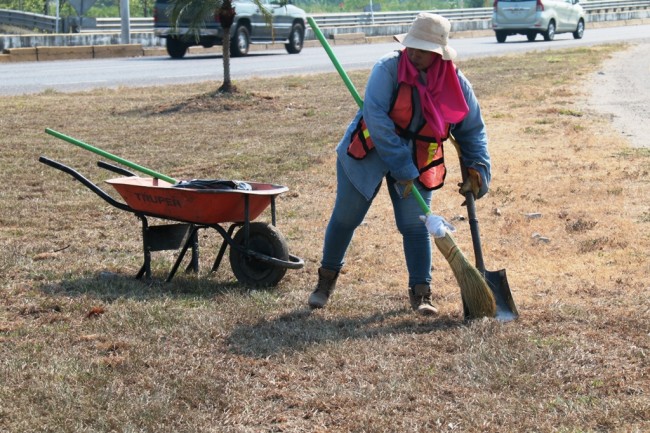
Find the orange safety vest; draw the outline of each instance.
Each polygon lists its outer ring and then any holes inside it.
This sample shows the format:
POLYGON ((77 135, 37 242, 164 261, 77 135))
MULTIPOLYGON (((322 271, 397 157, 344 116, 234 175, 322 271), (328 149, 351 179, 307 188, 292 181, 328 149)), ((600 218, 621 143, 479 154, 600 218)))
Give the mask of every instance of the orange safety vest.
MULTIPOLYGON (((392 104, 389 115, 395 124, 396 133, 401 137, 413 139, 414 145, 414 152, 415 164, 419 171, 419 180, 426 189, 431 190, 439 189, 443 186, 446 175, 446 169, 444 163, 444 152, 442 143, 449 137, 449 124, 445 125, 445 134, 438 142, 427 122, 415 133, 408 130, 413 114, 413 103, 412 86, 402 83, 398 86, 397 95, 392 104)), ((350 143, 347 150, 348 155, 356 159, 362 159, 375 147, 365 122, 362 116, 352 134, 350 143)))

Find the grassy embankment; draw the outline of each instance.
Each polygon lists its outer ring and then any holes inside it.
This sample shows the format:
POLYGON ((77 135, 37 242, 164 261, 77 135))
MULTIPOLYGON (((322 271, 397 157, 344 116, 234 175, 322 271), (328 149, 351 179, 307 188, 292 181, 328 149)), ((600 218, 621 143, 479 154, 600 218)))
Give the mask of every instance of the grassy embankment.
MULTIPOLYGON (((339 289, 327 309, 310 314, 304 306, 316 276, 323 234, 335 191, 333 149, 355 111, 354 103, 336 74, 241 81, 238 97, 208 97, 219 83, 158 88, 103 90, 72 94, 47 91, 37 95, 2 98, 0 254, 0 431, 296 432, 529 431, 647 431, 650 427, 648 252, 650 248, 649 151, 633 148, 612 129, 608 119, 586 108, 579 82, 586 82, 615 47, 598 47, 465 61, 458 63, 474 84, 490 132, 493 170, 491 193, 477 203, 488 269, 505 268, 522 318, 506 325, 489 319, 463 324, 459 292, 448 265, 438 253, 434 257, 434 294, 440 317, 416 318, 408 307, 401 243, 383 190, 353 242, 339 289), (175 259, 171 253, 154 253, 154 281, 134 281, 142 256, 139 221, 132 215, 111 207, 67 175, 36 162, 40 154, 67 163, 110 191, 102 181, 112 175, 95 167, 96 156, 43 133, 47 126, 176 178, 231 178, 284 184, 291 188, 278 201, 278 225, 292 252, 307 261, 304 270, 290 270, 275 291, 250 290, 236 283, 226 261, 215 274, 208 274, 220 238, 212 230, 200 232, 202 271, 199 276, 179 275, 169 284, 161 282, 175 259)), ((434 210, 451 220, 465 212, 455 186, 459 176, 454 150, 448 150, 449 184, 434 198, 434 210)), ((471 243, 467 222, 456 220, 458 244, 471 257, 471 243)), ((350 74, 359 89, 363 89, 367 71, 350 74)))

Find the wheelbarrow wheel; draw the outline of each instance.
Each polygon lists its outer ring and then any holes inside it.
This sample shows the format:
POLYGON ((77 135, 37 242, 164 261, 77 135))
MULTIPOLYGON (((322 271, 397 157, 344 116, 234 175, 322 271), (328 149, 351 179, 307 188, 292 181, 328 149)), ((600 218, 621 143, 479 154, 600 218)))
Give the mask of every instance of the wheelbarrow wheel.
POLYGON ((285 262, 289 260, 289 255, 287 242, 277 228, 270 224, 259 222, 254 222, 249 224, 249 235, 248 246, 246 243, 244 226, 240 228, 233 238, 234 244, 240 248, 230 248, 230 264, 233 272, 238 281, 244 284, 259 287, 275 287, 286 273, 287 268, 273 263, 265 258, 277 259, 285 262))

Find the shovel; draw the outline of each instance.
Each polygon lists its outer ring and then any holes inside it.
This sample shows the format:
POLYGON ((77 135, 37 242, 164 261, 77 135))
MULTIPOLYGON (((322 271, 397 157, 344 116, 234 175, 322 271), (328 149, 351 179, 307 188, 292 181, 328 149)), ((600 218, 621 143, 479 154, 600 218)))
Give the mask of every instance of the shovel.
MULTIPOLYGON (((475 199, 472 191, 465 193, 466 204, 475 259, 476 267, 483 276, 494 295, 497 309, 495 319, 502 321, 509 321, 517 319, 519 315, 513 299, 507 278, 505 269, 494 271, 486 271, 483 257, 480 236, 479 226, 476 212, 475 199)), ((468 176, 467 170, 460 160, 461 171, 463 184, 468 176)), ((450 140, 455 147, 460 158, 460 149, 458 143, 450 136, 450 140)), ((467 308, 464 303, 465 317, 468 313, 467 308)))

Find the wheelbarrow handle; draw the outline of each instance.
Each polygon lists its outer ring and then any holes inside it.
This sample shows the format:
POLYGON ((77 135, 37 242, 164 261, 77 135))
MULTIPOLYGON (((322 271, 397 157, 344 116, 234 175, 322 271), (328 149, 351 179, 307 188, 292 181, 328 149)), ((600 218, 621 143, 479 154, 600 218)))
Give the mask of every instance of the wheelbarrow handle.
POLYGON ((116 200, 92 182, 75 170, 61 163, 48 158, 44 156, 39 156, 39 162, 61 171, 67 173, 77 180, 101 198, 113 206, 119 209, 135 213, 135 211, 129 206, 116 200))

